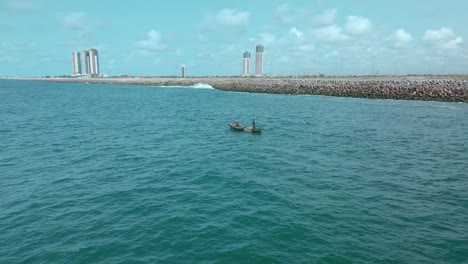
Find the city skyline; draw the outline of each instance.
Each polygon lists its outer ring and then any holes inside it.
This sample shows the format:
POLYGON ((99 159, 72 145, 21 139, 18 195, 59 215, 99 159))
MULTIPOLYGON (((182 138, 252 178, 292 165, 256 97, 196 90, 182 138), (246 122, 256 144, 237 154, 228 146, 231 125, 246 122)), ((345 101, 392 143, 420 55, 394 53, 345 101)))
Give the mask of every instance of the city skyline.
POLYGON ((121 2, 109 6, 107 2, 84 0, 78 6, 71 2, 53 2, 46 0, 4 0, 0 5, 0 76, 26 76, 65 75, 70 74, 70 51, 79 51, 84 47, 95 47, 99 52, 99 72, 111 75, 148 75, 167 76, 179 74, 180 65, 185 64, 190 66, 190 76, 228 76, 239 75, 239 55, 261 42, 265 47, 264 75, 301 75, 310 69, 326 75, 415 74, 467 74, 468 64, 468 48, 465 42, 468 37, 468 28, 464 27, 465 21, 464 11, 468 6, 468 2, 460 0, 439 1, 431 0, 422 5, 418 3, 399 0, 389 2, 321 0, 261 1, 255 2, 240 0, 234 3, 204 0, 188 3, 182 11, 177 3, 141 3, 137 5, 121 2), (158 10, 168 16, 154 16, 154 10, 158 10), (124 15, 130 18, 121 19, 124 15))

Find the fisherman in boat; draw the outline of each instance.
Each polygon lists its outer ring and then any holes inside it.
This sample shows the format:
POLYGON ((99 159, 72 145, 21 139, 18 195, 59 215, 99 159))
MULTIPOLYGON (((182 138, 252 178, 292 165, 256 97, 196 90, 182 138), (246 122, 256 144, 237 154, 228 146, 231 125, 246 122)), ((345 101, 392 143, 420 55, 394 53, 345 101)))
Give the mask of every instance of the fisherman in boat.
POLYGON ((255 119, 253 119, 252 123, 252 127, 255 128, 255 119))

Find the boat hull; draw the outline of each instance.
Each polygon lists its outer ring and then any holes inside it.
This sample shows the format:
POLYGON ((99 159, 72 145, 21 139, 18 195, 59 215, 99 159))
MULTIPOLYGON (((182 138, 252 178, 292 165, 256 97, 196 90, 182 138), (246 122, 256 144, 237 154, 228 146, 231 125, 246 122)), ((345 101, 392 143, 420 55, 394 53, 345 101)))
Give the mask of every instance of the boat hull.
POLYGON ((244 131, 252 133, 259 133, 261 132, 261 128, 255 127, 256 128, 252 127, 246 127, 245 126, 244 131))
POLYGON ((229 123, 227 124, 233 129, 237 131, 244 131, 244 129, 245 127, 239 124, 229 123))

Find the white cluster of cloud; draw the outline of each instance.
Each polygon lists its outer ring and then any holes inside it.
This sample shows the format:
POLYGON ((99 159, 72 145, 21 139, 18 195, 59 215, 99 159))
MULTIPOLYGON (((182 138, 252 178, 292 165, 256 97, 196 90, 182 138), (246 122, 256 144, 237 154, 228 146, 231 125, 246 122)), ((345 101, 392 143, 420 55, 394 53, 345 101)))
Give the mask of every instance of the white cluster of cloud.
POLYGON ((332 43, 330 42, 340 42, 348 40, 350 37, 344 34, 342 28, 337 25, 336 24, 337 9, 327 9, 321 13, 313 16, 312 21, 313 24, 319 27, 312 30, 313 36, 320 41, 332 43))
POLYGON ((89 20, 90 20, 85 13, 81 12, 70 12, 72 13, 58 14, 57 19, 58 23, 64 27, 69 29, 78 30, 86 29, 89 25, 89 20))
POLYGON ((363 36, 372 32, 373 26, 369 19, 357 16, 348 16, 346 19, 346 23, 343 28, 335 23, 337 10, 335 9, 330 9, 319 15, 314 18, 314 21, 319 24, 323 25, 322 27, 314 29, 313 32, 314 36, 320 40, 326 42, 342 42, 350 40, 354 37, 363 36))
POLYGON ((313 32, 315 36, 316 37, 320 40, 326 42, 341 42, 346 41, 350 39, 350 37, 344 33, 343 34, 342 28, 336 25, 330 25, 328 26, 317 29, 316 28, 313 32))
POLYGON ((237 11, 232 9, 223 9, 217 14, 216 15, 216 22, 220 25, 231 28, 247 26, 249 21, 249 16, 250 16, 248 12, 237 11))
MULTIPOLYGON (((385 27, 390 25, 376 25, 369 18, 357 15, 346 15, 339 17, 338 9, 326 9, 314 15, 310 13, 306 16, 302 13, 294 15, 292 5, 279 5, 273 15, 273 19, 280 22, 280 26, 289 25, 288 38, 282 37, 281 28, 271 26, 262 35, 276 36, 275 41, 269 45, 265 45, 265 49, 269 52, 268 56, 274 57, 279 62, 297 65, 307 65, 317 58, 321 58, 335 61, 333 67, 337 67, 335 62, 344 58, 365 64, 370 68, 371 58, 394 58, 394 61, 403 60, 411 53, 416 54, 412 58, 413 67, 421 69, 425 67, 418 66, 417 61, 421 59, 426 55, 436 56, 439 62, 441 56, 457 54, 458 58, 468 58, 468 49, 463 45, 465 40, 450 27, 444 27, 437 29, 429 29, 424 32, 411 31, 402 27, 387 31, 385 27), (423 55, 416 55, 418 51, 423 55), (286 56, 284 51, 288 51, 286 56)), ((401 65, 391 66, 393 72, 398 72, 401 65)), ((381 65, 395 63, 388 61, 384 62, 380 61, 381 65)), ((374 59, 375 69, 379 64, 378 59, 374 59)), ((348 69, 352 72, 358 69, 348 69)), ((261 41, 263 37, 256 38, 261 41)))
POLYGON ((296 27, 292 27, 290 30, 290 33, 294 35, 297 39, 303 39, 304 37, 304 33, 301 31, 297 30, 297 28, 296 27))
POLYGON ((303 9, 292 7, 288 4, 283 4, 278 6, 275 10, 273 15, 274 23, 279 25, 282 26, 286 26, 288 27, 293 25, 297 23, 307 17, 307 14, 304 9, 303 9))
POLYGON ((392 46, 394 48, 399 49, 407 47, 411 42, 413 38, 409 33, 404 30, 405 29, 400 28, 400 29, 395 30, 389 39, 391 40, 392 46))
POLYGON ((362 35, 370 33, 372 29, 372 24, 370 20, 369 19, 357 16, 348 16, 345 28, 348 33, 355 35, 362 35))
POLYGON ((257 41, 250 39, 254 42, 258 44, 260 43, 261 44, 265 46, 273 46, 276 41, 276 36, 273 34, 264 32, 259 34, 259 37, 257 41))
POLYGON ((304 54, 305 53, 309 53, 315 50, 315 46, 312 44, 306 44, 302 45, 292 46, 291 50, 296 53, 296 54, 300 56, 304 54))
POLYGON ((204 20, 200 23, 199 28, 204 31, 212 31, 233 30, 237 30, 245 28, 249 22, 250 16, 249 12, 242 11, 238 11, 234 9, 225 8, 221 10, 215 14, 205 15, 204 20))
POLYGON ((443 27, 439 29, 429 29, 424 33, 423 40, 430 44, 435 46, 440 49, 445 50, 453 50, 457 49, 460 45, 464 43, 464 41, 462 37, 455 34, 452 28, 443 27))
POLYGON ((313 23, 320 26, 326 26, 334 24, 336 20, 337 10, 338 9, 328 9, 323 12, 323 13, 313 16, 313 23))
POLYGON ((162 39, 161 35, 158 31, 154 30, 150 30, 147 34, 147 38, 136 42, 136 47, 144 51, 151 53, 158 52, 166 50, 168 46, 162 39))
POLYGON ((274 18, 279 24, 287 26, 292 24, 295 23, 296 19, 296 17, 295 15, 291 15, 291 10, 289 5, 287 4, 283 4, 279 6, 278 6, 275 11, 274 14, 274 18))
POLYGON ((82 12, 72 12, 68 13, 58 13, 56 17, 58 24, 63 27, 70 30, 76 31, 78 39, 83 39, 88 33, 96 30, 100 26, 100 22, 89 17, 86 13, 82 12))

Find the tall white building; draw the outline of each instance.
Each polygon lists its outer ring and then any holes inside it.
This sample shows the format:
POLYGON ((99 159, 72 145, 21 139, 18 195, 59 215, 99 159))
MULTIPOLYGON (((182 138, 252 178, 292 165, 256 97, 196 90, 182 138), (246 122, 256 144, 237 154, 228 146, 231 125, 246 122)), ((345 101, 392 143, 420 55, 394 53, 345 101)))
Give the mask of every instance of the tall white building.
POLYGON ((243 76, 250 76, 250 60, 251 56, 250 52, 246 51, 243 55, 243 76))
POLYGON ((258 76, 263 76, 263 53, 264 49, 263 45, 260 44, 256 46, 256 68, 255 75, 258 76))
POLYGON ((90 50, 91 62, 91 74, 93 77, 97 77, 100 73, 99 66, 99 61, 98 52, 96 49, 92 49, 90 50))
POLYGON ((89 50, 85 50, 83 51, 85 67, 85 73, 86 75, 90 75, 92 77, 98 77, 99 75, 99 58, 98 51, 95 49, 91 49, 89 50))
POLYGON ((83 53, 84 69, 84 74, 86 75, 90 75, 90 54, 89 50, 84 50, 83 53))
POLYGON ((72 62, 73 72, 73 76, 78 76, 82 74, 81 67, 81 61, 80 52, 72 52, 72 62))

